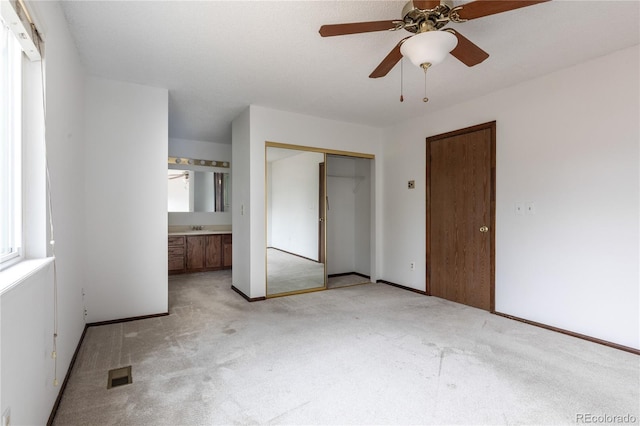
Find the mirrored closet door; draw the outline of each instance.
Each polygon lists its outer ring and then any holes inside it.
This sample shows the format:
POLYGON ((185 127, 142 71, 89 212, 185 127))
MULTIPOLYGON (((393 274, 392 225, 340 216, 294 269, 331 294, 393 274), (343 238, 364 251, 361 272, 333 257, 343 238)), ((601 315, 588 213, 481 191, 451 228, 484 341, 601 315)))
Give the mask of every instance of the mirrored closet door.
POLYGON ((325 246, 324 216, 325 212, 324 193, 325 183, 324 174, 325 154, 301 149, 289 149, 271 146, 266 146, 266 236, 267 240, 266 257, 267 281, 267 296, 284 295, 326 289, 325 246))

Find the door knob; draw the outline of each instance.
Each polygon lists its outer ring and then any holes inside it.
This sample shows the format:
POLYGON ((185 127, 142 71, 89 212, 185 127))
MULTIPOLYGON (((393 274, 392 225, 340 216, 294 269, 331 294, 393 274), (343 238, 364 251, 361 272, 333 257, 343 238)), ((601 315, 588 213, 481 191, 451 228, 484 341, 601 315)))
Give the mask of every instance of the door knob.
POLYGON ((479 230, 484 233, 488 232, 489 228, 486 226, 481 226, 479 230))

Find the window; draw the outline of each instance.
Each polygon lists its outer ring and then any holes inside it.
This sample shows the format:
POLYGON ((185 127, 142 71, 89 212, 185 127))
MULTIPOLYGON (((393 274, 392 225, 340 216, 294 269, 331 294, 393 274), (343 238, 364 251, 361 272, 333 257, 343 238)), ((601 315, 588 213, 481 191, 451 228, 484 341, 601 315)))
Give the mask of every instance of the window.
POLYGON ((12 32, 0 20, 0 160, 0 270, 11 261, 20 258, 22 243, 21 162, 21 112, 22 108, 21 101, 22 94, 21 73, 22 50, 12 32))

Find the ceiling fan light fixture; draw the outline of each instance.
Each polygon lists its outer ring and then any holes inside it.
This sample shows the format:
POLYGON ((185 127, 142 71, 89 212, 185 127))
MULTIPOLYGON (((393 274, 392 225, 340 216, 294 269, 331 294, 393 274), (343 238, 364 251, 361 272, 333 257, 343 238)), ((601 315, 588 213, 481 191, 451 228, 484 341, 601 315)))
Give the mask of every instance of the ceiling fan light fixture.
POLYGON ((448 54, 456 47, 458 40, 455 35, 447 31, 428 31, 414 35, 403 42, 400 49, 403 56, 408 58, 415 66, 419 67, 423 64, 427 64, 436 65, 443 61, 448 54))

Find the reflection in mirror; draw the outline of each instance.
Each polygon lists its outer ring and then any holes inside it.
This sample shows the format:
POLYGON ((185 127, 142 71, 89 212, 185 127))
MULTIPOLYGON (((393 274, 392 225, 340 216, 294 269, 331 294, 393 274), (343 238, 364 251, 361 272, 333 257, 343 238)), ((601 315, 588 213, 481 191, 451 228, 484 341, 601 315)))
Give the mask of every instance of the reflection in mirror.
POLYGON ((230 186, 229 173, 207 172, 202 171, 170 169, 168 171, 168 212, 222 212, 229 211, 230 206, 229 191, 230 186))
POLYGON ((324 260, 324 154, 320 153, 271 147, 267 147, 266 154, 267 181, 266 185, 267 209, 267 296, 306 291, 325 288, 326 276, 324 260))
POLYGON ((225 212, 230 210, 230 201, 229 197, 230 189, 230 184, 229 173, 223 173, 213 172, 214 189, 214 207, 213 211, 218 212, 225 212))

